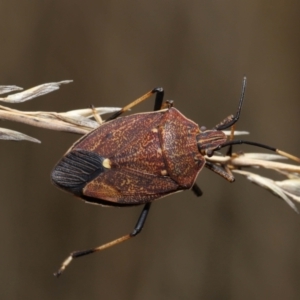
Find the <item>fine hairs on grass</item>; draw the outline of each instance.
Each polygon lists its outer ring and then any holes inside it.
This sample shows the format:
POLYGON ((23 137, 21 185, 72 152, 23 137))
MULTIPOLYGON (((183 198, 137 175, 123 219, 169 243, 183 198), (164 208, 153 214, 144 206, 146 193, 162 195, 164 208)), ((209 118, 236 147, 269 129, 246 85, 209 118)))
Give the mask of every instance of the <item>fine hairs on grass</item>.
MULTIPOLYGON (((298 211, 293 201, 300 202, 300 165, 280 162, 279 161, 287 158, 279 154, 253 153, 232 153, 229 155, 223 155, 219 153, 215 153, 212 157, 205 157, 206 160, 234 173, 244 176, 250 181, 267 190, 285 201, 294 211, 298 211), (257 174, 257 171, 261 168, 269 169, 284 176, 284 180, 278 181, 257 174)), ((74 110, 62 113, 38 111, 31 112, 12 109, 6 106, 0 105, 0 119, 18 122, 33 126, 52 130, 70 132, 83 135, 98 127, 99 123, 102 119, 99 115, 116 112, 121 109, 117 107, 104 107, 90 108, 74 110)), ((41 96, 59 89, 61 85, 70 83, 73 80, 64 80, 64 81, 42 84, 26 90, 16 86, 0 86, 0 95, 10 94, 4 97, 0 97, 0 101, 7 103, 20 103, 41 96)), ((25 141, 40 143, 40 141, 23 133, 4 128, 0 128, 0 139, 6 140, 25 141)), ((234 135, 249 134, 246 132, 236 131, 234 135)), ((232 132, 225 132, 228 136, 232 136, 232 132)), ((299 158, 294 160, 299 162, 299 158)))

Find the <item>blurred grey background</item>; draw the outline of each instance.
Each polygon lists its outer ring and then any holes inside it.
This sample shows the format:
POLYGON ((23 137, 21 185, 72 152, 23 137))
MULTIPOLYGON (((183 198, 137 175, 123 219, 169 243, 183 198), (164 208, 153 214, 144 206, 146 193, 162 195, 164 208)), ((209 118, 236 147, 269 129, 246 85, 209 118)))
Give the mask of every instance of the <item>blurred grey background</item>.
MULTIPOLYGON (((197 181, 205 193, 198 199, 189 191, 162 199, 154 204, 142 234, 134 239, 98 254, 91 255, 74 261, 59 280, 51 275, 71 251, 96 246, 130 232, 135 224, 142 207, 116 209, 89 205, 54 187, 50 182, 50 172, 57 161, 79 136, 46 130, 2 121, 1 126, 21 131, 42 140, 42 144, 1 141, 1 158, 0 261, 0 299, 275 299, 300 299, 300 218, 282 201, 240 177, 232 184, 206 169, 201 172, 197 181)), ((248 78, 245 104, 237 129, 251 131, 249 139, 272 145, 300 156, 299 131, 299 89, 300 71, 299 3, 292 1, 126 1, 43 1, 1 0, 0 5, 1 17, 0 84, 14 84, 27 88, 46 82, 73 79, 74 83, 62 87, 59 91, 26 103, 10 106, 22 110, 64 111, 91 106, 123 106, 154 87, 164 86, 166 98, 174 100, 177 108, 200 125, 211 127, 236 110, 244 73, 248 78)), ((150 100, 132 110, 136 112, 151 110, 154 103, 150 100)), ((244 146, 236 148, 252 152, 252 147, 244 146)))

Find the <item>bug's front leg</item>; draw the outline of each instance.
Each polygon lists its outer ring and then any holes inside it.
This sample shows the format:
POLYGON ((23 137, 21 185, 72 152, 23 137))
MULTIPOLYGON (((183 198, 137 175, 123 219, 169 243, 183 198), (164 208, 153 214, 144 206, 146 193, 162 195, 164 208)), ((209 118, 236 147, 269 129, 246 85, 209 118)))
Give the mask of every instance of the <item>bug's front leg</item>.
POLYGON ((227 180, 227 181, 232 182, 235 180, 235 179, 230 170, 229 169, 225 169, 222 167, 214 163, 207 161, 206 160, 205 167, 206 167, 212 171, 216 173, 227 180))

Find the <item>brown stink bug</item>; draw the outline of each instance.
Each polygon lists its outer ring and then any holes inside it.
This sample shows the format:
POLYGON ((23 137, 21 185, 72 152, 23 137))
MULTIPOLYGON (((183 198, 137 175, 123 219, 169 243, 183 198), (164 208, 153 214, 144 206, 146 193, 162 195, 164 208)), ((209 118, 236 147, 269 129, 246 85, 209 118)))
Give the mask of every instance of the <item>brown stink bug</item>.
POLYGON ((204 166, 220 175, 230 182, 234 181, 233 173, 219 165, 206 160, 205 155, 212 156, 214 152, 224 147, 236 144, 248 144, 265 148, 287 156, 289 155, 275 148, 252 142, 240 140, 229 140, 222 130, 232 127, 239 119, 243 102, 246 84, 246 77, 244 79, 237 113, 226 118, 212 129, 208 130, 201 128, 194 122, 188 119, 168 102, 163 105, 163 88, 154 89, 130 104, 112 116, 103 124, 77 141, 67 152, 55 167, 51 175, 53 183, 59 187, 89 202, 109 206, 132 206, 144 204, 144 207, 133 231, 129 234, 98 247, 87 250, 74 252, 63 262, 61 267, 55 275, 59 276, 70 262, 75 258, 108 248, 136 236, 142 229, 153 201, 173 193, 185 190, 192 189, 197 196, 201 196, 202 192, 195 182, 198 174, 204 166), (156 94, 154 112, 139 113, 117 118, 124 112, 152 95, 156 94))

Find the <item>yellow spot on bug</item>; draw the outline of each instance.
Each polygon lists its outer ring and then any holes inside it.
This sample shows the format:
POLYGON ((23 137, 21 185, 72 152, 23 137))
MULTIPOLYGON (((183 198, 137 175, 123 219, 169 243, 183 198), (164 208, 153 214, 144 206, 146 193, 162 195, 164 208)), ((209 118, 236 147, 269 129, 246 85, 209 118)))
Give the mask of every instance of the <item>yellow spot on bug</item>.
POLYGON ((168 174, 167 171, 168 170, 162 170, 161 173, 161 175, 166 176, 168 174))
POLYGON ((153 128, 151 131, 155 133, 159 132, 158 131, 158 129, 157 128, 153 128))
POLYGON ((157 149, 157 153, 161 155, 162 154, 162 150, 163 149, 159 148, 157 149))
POLYGON ((110 160, 106 158, 107 159, 104 159, 102 163, 103 167, 107 168, 107 169, 111 168, 111 161, 110 160))

